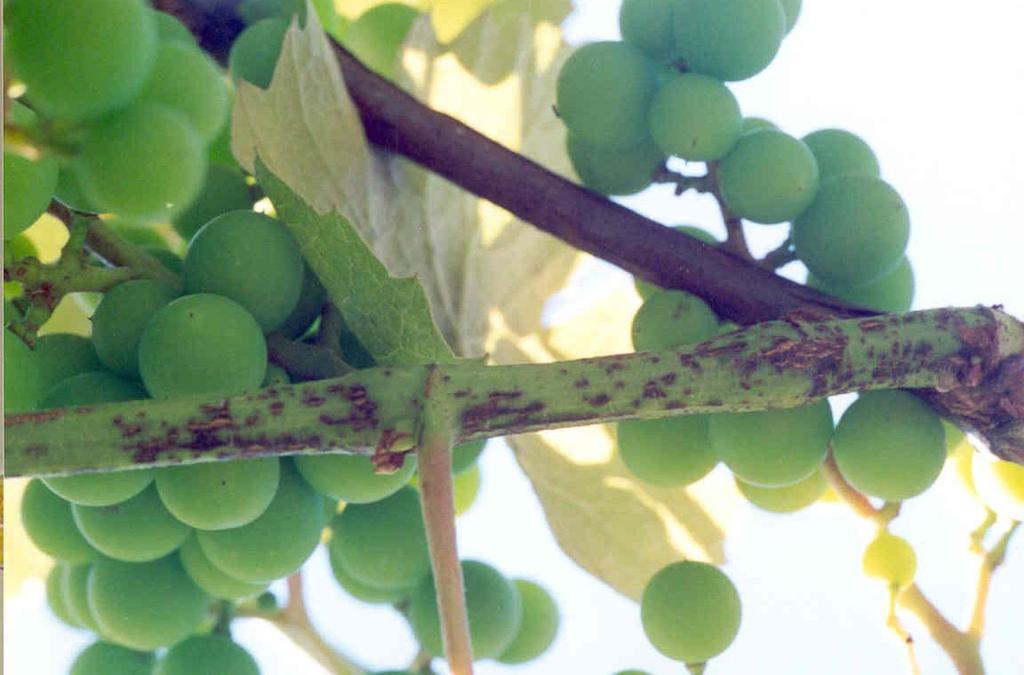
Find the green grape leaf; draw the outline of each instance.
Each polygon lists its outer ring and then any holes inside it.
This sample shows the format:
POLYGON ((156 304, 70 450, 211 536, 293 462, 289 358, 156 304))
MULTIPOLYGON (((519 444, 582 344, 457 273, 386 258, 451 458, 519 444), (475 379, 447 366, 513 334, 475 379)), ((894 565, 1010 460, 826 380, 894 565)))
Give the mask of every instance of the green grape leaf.
POLYGON ((337 213, 320 216, 284 183, 266 169, 257 157, 256 177, 298 243, 308 263, 320 279, 332 300, 342 313, 348 326, 360 339, 378 363, 391 365, 452 362, 455 357, 437 330, 422 286, 414 278, 394 279, 346 219, 337 213))
MULTIPOLYGON (((629 351, 628 329, 635 296, 603 298, 593 311, 547 330, 541 322, 546 300, 565 285, 588 257, 494 205, 409 162, 379 152, 368 144, 326 42, 313 20, 304 29, 290 28, 269 90, 239 84, 233 123, 233 149, 243 166, 253 169, 257 154, 266 167, 294 195, 294 205, 279 194, 270 194, 285 221, 294 219, 293 206, 318 232, 304 246, 317 272, 350 255, 340 247, 345 220, 394 278, 414 277, 423 288, 434 320, 448 344, 462 357, 489 356, 494 363, 537 362, 629 351)), ((637 598, 648 578, 660 567, 681 557, 721 561, 723 536, 737 500, 732 482, 717 472, 689 490, 658 490, 634 480, 616 458, 607 429, 593 427, 510 438, 560 544, 581 566, 627 596, 637 598)), ((528 0, 503 0, 482 12, 448 45, 441 44, 426 16, 412 26, 400 56, 397 81, 418 99, 562 175, 573 175, 564 148, 566 131, 551 109, 558 70, 570 52, 556 23, 568 5, 560 0, 542 12, 528 0)), ((350 276, 353 295, 377 292, 363 287, 360 276, 350 276)))

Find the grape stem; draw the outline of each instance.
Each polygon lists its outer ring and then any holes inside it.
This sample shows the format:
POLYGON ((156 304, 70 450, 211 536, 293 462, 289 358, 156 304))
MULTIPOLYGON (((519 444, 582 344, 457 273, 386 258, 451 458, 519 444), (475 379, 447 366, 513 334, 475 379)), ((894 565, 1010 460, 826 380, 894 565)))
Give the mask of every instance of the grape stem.
POLYGON ((425 403, 422 429, 417 449, 421 501, 440 616, 445 655, 453 675, 473 675, 473 661, 462 571, 457 550, 451 455, 453 443, 453 412, 449 400, 442 390, 442 373, 439 367, 432 367, 426 381, 424 392, 425 403))
POLYGON ((721 248, 730 252, 746 261, 753 261, 754 259, 747 244, 741 218, 731 211, 725 201, 720 189, 718 177, 719 167, 719 162, 708 162, 708 177, 711 188, 710 192, 717 202, 726 231, 727 237, 721 248))
POLYGON ((654 183, 669 184, 675 184, 675 195, 679 196, 687 191, 692 190, 702 193, 709 193, 713 190, 708 174, 696 176, 690 176, 671 170, 663 163, 656 171, 653 180, 654 183))
POLYGON ((896 598, 898 590, 894 588, 890 589, 888 614, 886 626, 893 631, 906 648, 908 664, 910 669, 911 675, 921 675, 921 669, 916 657, 916 653, 914 640, 912 636, 902 625, 896 613, 896 598))
POLYGON ((875 507, 868 498, 847 482, 840 471, 830 446, 822 466, 822 473, 837 496, 861 517, 874 521, 878 527, 885 527, 899 514, 900 506, 898 502, 887 503, 881 507, 875 507))
POLYGON ((796 255, 791 237, 788 237, 782 244, 765 255, 759 262, 762 267, 772 270, 776 270, 798 259, 796 255))
POLYGON ((1020 522, 1013 522, 992 548, 988 552, 983 552, 980 558, 975 598, 966 635, 979 643, 984 633, 986 607, 990 591, 993 573, 1004 561, 1009 543, 1015 533, 1019 530, 1020 522))

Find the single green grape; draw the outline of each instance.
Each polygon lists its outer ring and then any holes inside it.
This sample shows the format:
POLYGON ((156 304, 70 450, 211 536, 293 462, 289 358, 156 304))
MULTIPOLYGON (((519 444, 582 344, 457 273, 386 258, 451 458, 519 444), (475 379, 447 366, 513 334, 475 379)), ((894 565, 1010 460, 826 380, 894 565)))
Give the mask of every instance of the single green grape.
POLYGON ((560 619, 558 607, 550 593, 538 584, 524 579, 516 579, 513 583, 518 591, 522 606, 522 619, 513 640, 497 658, 499 662, 507 664, 521 664, 535 659, 548 650, 557 635, 560 619))
POLYGON ((19 338, 12 333, 4 331, 3 348, 3 401, 5 414, 13 414, 35 410, 39 403, 43 393, 39 379, 38 370, 33 358, 33 351, 19 338))
POLYGON ((453 482, 453 498, 456 517, 464 514, 471 508, 479 494, 482 481, 482 475, 478 466, 474 465, 469 469, 455 476, 453 482))
POLYGON ((763 487, 777 487, 791 485, 811 475, 823 461, 833 429, 832 413, 827 399, 806 405, 787 409, 738 413, 723 413, 710 416, 709 433, 715 451, 735 475, 747 482, 763 487))
POLYGON ((960 428, 944 419, 942 421, 944 432, 947 455, 953 454, 962 443, 968 443, 966 435, 960 428))
POLYGON ((260 388, 265 388, 270 387, 291 384, 291 379, 287 371, 283 368, 274 364, 268 364, 267 370, 263 381, 260 388))
POLYGON ((769 120, 758 117, 744 117, 742 124, 742 132, 744 135, 753 132, 763 130, 777 130, 777 126, 769 120))
POLYGON ((100 641, 90 645, 77 656, 71 667, 70 675, 151 675, 155 658, 152 652, 135 651, 122 646, 100 641))
MULTIPOLYGON (((509 646, 515 637, 522 618, 522 601, 515 585, 494 568, 482 562, 468 560, 461 562, 472 651, 475 660, 499 657, 509 646)), ((435 656, 444 656, 440 620, 432 574, 421 581, 410 598, 409 617, 415 636, 424 650, 435 656)))
POLYGON ((52 613, 62 622, 73 627, 81 627, 72 615, 68 606, 63 586, 63 577, 70 564, 57 561, 50 570, 45 581, 47 602, 52 613))
MULTIPOLYGON (((154 62, 157 46, 157 31, 153 14, 142 0, 91 0, 87 2, 69 2, 65 0, 9 0, 5 5, 5 52, 16 74, 27 85, 27 93, 34 105, 54 117, 81 120, 97 117, 129 103, 141 88, 154 62)), ((146 161, 153 161, 154 157, 146 156, 146 161)))
POLYGON ((802 0, 779 0, 786 17, 786 33, 790 32, 794 27, 799 17, 802 6, 802 0))
POLYGON ((214 634, 192 636, 171 647, 157 663, 151 675, 193 675, 221 673, 227 675, 260 675, 259 667, 251 655, 242 647, 224 635, 214 634))
POLYGON ((219 164, 210 166, 199 194, 187 208, 174 215, 172 222, 175 230, 186 240, 191 240, 201 227, 218 216, 233 211, 251 209, 253 202, 251 192, 243 174, 236 168, 219 164))
MULTIPOLYGON (((33 359, 38 375, 41 391, 46 395, 56 384, 73 376, 92 371, 101 371, 103 367, 94 348, 89 339, 79 335, 67 333, 51 333, 37 339, 33 355, 33 359)), ((97 400, 87 400, 80 403, 102 402, 97 400)))
POLYGON ((474 441, 468 441, 455 445, 452 451, 452 472, 457 475, 468 470, 477 464, 478 460, 486 445, 486 439, 481 439, 474 441))
POLYGON ((216 295, 203 293, 181 297, 164 306, 153 315, 144 330, 139 343, 140 374, 147 389, 154 398, 170 398, 200 394, 230 395, 258 389, 264 377, 267 363, 267 350, 262 330, 251 314, 242 306, 230 299, 216 295))
POLYGON ((685 561, 668 565, 653 576, 645 587, 641 602, 641 619, 646 636, 658 651, 672 659, 689 664, 703 663, 724 651, 733 641, 738 633, 741 619, 740 598, 731 580, 715 566, 698 561, 685 561))
POLYGON ((102 370, 82 373, 67 378, 54 385, 45 396, 40 404, 40 409, 62 408, 100 403, 117 402, 145 399, 147 394, 134 383, 102 370))
POLYGON ((978 496, 987 507, 997 514, 1014 521, 1024 521, 1024 466, 976 452, 971 458, 972 477, 978 496))
POLYGON ((128 216, 157 220, 185 207, 199 194, 206 168, 203 143, 184 114, 175 109, 155 103, 140 101, 98 121, 84 137, 76 166, 77 176, 89 202, 104 210, 128 216))
POLYGON ((879 176, 880 170, 878 160, 871 148, 861 138, 850 132, 840 129, 823 129, 811 133, 803 137, 803 141, 814 155, 818 163, 820 176, 822 180, 835 176, 851 173, 856 173, 879 176))
POLYGON ((176 17, 161 11, 153 10, 153 15, 155 22, 158 38, 161 43, 173 42, 195 46, 196 42, 194 37, 187 27, 176 17))
POLYGON ((873 176, 861 174, 843 174, 821 182, 815 200, 793 223, 793 239, 796 254, 814 275, 825 283, 837 286, 854 287, 871 283, 896 268, 902 260, 909 236, 909 218, 906 206, 897 192, 885 182, 873 176))
POLYGON ((617 426, 617 442, 620 457, 632 474, 645 482, 661 487, 674 487, 688 485, 698 480, 711 471, 718 461, 709 437, 708 415, 688 415, 651 420, 632 420, 619 422, 617 426))
POLYGON ((54 158, 44 157, 32 160, 13 152, 5 151, 3 155, 3 239, 9 240, 31 226, 45 211, 57 188, 58 174, 58 166, 54 158))
POLYGON ((264 89, 269 88, 288 27, 288 22, 280 18, 270 18, 253 23, 240 34, 232 44, 228 59, 230 73, 235 80, 244 80, 264 89))
POLYGON ((78 625, 95 633, 99 633, 100 629, 88 600, 88 581, 93 565, 89 564, 65 566, 61 580, 61 590, 66 602, 66 606, 71 617, 78 625))
POLYGON ((100 552, 113 559, 130 562, 144 562, 158 559, 176 550, 190 534, 190 528, 173 517, 162 504, 154 486, 150 486, 125 502, 109 506, 97 507, 78 505, 71 507, 75 522, 84 538, 100 552))
POLYGON ((619 42, 596 42, 578 48, 563 65, 557 79, 556 92, 558 114, 571 133, 581 141, 605 147, 631 147, 641 142, 647 135, 647 110, 657 86, 657 77, 654 65, 643 52, 630 44, 619 42))
POLYGON ((623 41, 634 45, 645 52, 653 60, 659 62, 669 61, 674 56, 675 46, 673 39, 672 15, 673 5, 672 0, 623 0, 619 14, 619 26, 623 41))
POLYGON ((178 554, 182 565, 189 576, 197 586, 212 597, 222 599, 234 600, 256 596, 266 590, 267 583, 249 583, 233 578, 216 567, 204 554, 196 536, 190 536, 178 550, 178 554))
POLYGON ((915 551, 909 542, 903 538, 892 534, 886 531, 880 531, 865 549, 862 560, 863 571, 867 576, 881 579, 898 589, 907 587, 913 582, 917 564, 915 551))
POLYGON ((252 459, 204 463, 185 466, 166 467, 156 474, 155 482, 161 501, 175 518, 192 527, 203 530, 220 530, 244 526, 253 521, 265 511, 277 492, 280 474, 280 461, 276 456, 252 459))
POLYGON ((283 223, 267 216, 252 211, 239 210, 220 215, 202 227, 190 241, 184 264, 184 280, 186 293, 212 293, 232 299, 247 309, 267 334, 280 326, 296 307, 302 287, 304 264, 299 248, 283 223))
POLYGON ((899 390, 865 392, 845 411, 836 428, 832 441, 832 447, 837 465, 844 478, 859 490, 869 495, 891 501, 903 500, 920 494, 934 483, 942 469, 946 458, 944 431, 939 417, 928 405, 915 396, 899 390))
POLYGON ((295 458, 295 466, 309 484, 319 492, 349 503, 360 504, 374 502, 392 495, 408 483, 416 467, 416 458, 414 453, 407 453, 402 468, 390 474, 376 473, 371 458, 366 456, 345 454, 301 455, 295 458))
POLYGON ((394 79, 396 72, 396 63, 402 43, 416 19, 420 16, 420 12, 406 4, 390 2, 373 6, 350 24, 344 35, 343 43, 362 63, 372 70, 389 79, 394 79))
POLYGON ((153 650, 180 642, 195 631, 208 612, 210 598, 194 584, 182 567, 176 554, 150 562, 134 563, 102 559, 93 564, 87 582, 88 602, 103 635, 124 646, 141 650, 153 650))
POLYGON ((232 529, 209 531, 200 530, 197 534, 203 552, 211 562, 229 576, 251 583, 264 583, 286 576, 299 568, 313 552, 319 542, 324 523, 323 498, 306 484, 289 462, 281 462, 279 487, 273 499, 260 516, 248 524, 232 529))
POLYGON ((278 329, 279 332, 288 337, 295 338, 302 337, 321 314, 325 305, 328 301, 326 290, 308 265, 304 265, 302 283, 298 302, 295 308, 278 329))
POLYGON ((895 269, 876 280, 865 285, 856 287, 832 286, 826 284, 812 275, 808 275, 807 285, 853 304, 881 312, 898 313, 908 311, 912 306, 915 288, 915 280, 913 270, 908 259, 905 255, 895 269))
POLYGON ((150 76, 140 92, 137 100, 162 104, 177 110, 185 115, 205 145, 215 138, 227 121, 229 109, 228 95, 223 76, 215 62, 195 45, 174 41, 161 43, 150 76))
MULTIPOLYGON (((673 229, 711 245, 717 245, 719 242, 714 235, 699 227, 688 225, 674 225, 673 229)), ((634 276, 634 285, 637 292, 641 299, 646 300, 657 291, 663 290, 659 287, 634 276)))
POLYGON ((706 161, 717 160, 725 156, 742 135, 742 118, 737 100, 730 90, 718 80, 701 74, 688 73, 676 75, 660 85, 651 102, 647 119, 651 137, 664 153, 693 161, 706 161))
POLYGON ((751 504, 765 511, 773 513, 790 513, 798 511, 814 503, 824 495, 828 488, 828 484, 820 471, 815 471, 809 476, 791 485, 778 487, 762 487, 748 483, 737 477, 735 481, 738 489, 751 504))
POLYGON ((693 72, 705 74, 727 81, 743 80, 752 77, 768 66, 778 51, 786 31, 787 17, 778 0, 681 0, 676 3, 674 15, 674 34, 676 52, 693 72))
POLYGON ((645 138, 636 145, 624 148, 607 147, 581 141, 570 133, 567 137, 567 152, 581 183, 588 188, 605 195, 629 195, 642 191, 650 185, 658 168, 665 160, 665 153, 649 138, 645 138))
POLYGON ((631 329, 633 346, 638 351, 658 350, 697 343, 715 336, 717 332, 718 322, 716 315, 700 298, 682 291, 668 290, 659 290, 646 299, 634 317, 631 329))
POLYGON ((718 184, 725 202, 736 215, 758 223, 771 224, 791 221, 806 209, 814 199, 819 183, 817 162, 809 148, 800 140, 776 130, 763 130, 744 134, 721 162, 718 171, 718 184))
POLYGON ((42 480, 52 491, 74 504, 97 507, 114 505, 126 501, 143 491, 153 480, 154 472, 150 469, 134 469, 122 471, 47 477, 42 480))
POLYGON ((388 590, 410 589, 429 571, 430 565, 425 530, 418 494, 413 488, 402 488, 390 497, 373 503, 348 505, 333 521, 331 547, 341 564, 356 580, 368 585, 388 590))
POLYGON ((107 368, 124 377, 134 379, 139 379, 138 349, 141 336, 148 321, 158 310, 172 301, 179 295, 178 291, 167 283, 151 279, 140 279, 120 284, 104 294, 92 318, 92 343, 99 358, 107 368))
POLYGON ((89 562, 100 556, 76 527, 72 513, 72 505, 54 493, 39 479, 32 479, 26 486, 21 502, 21 516, 24 528, 29 538, 40 551, 58 560, 76 564, 89 562))
POLYGON ((329 555, 331 570, 339 586, 351 596, 363 602, 371 604, 395 604, 409 595, 409 589, 380 589, 362 582, 353 577, 338 560, 333 548, 329 548, 329 555))

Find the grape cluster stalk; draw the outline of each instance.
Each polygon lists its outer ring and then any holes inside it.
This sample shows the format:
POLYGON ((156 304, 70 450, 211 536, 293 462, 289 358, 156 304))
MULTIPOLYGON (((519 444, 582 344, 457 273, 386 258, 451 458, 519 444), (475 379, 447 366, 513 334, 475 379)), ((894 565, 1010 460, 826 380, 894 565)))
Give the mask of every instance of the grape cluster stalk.
MULTIPOLYGON (((72 664, 71 675, 219 672, 257 675, 260 666, 230 634, 236 617, 267 619, 332 672, 357 675, 368 671, 323 640, 305 612, 301 567, 323 542, 342 590, 365 603, 389 605, 405 617, 422 651, 404 673, 431 673, 434 659, 446 659, 453 673, 470 675, 477 660, 529 664, 550 649, 560 627, 559 605, 544 586, 458 555, 454 519, 471 504, 481 481, 476 463, 488 438, 594 423, 615 423, 617 453, 637 481, 682 489, 724 463, 747 501, 774 514, 799 511, 833 493, 878 526, 861 562, 890 591, 888 626, 906 643, 912 672, 918 665, 896 607, 915 613, 962 673, 982 673, 979 648, 990 585, 1024 512, 1024 324, 995 307, 910 311, 914 293, 907 208, 869 145, 850 131, 827 127, 798 139, 768 120, 745 117, 729 86, 767 68, 798 20, 800 0, 624 0, 619 16, 622 40, 583 45, 562 65, 551 106, 566 128, 566 150, 582 185, 566 181, 416 101, 391 83, 402 41, 420 15, 414 8, 382 3, 346 25, 328 3, 246 0, 222 9, 189 2, 10 0, 6 5, 5 81, 4 349, 7 476, 30 476, 20 507, 28 536, 55 564, 46 581, 48 604, 59 621, 97 636, 72 664), (319 20, 336 38, 333 51, 371 142, 419 163, 548 231, 633 273, 643 303, 631 321, 633 353, 548 364, 497 366, 455 359, 437 364, 384 359, 325 289, 284 216, 272 174, 247 175, 231 154, 229 121, 236 82, 269 88, 290 26, 319 20), (974 460, 972 483, 990 514, 972 539, 980 560, 976 603, 964 631, 945 620, 914 582, 917 557, 910 542, 888 531, 903 502, 927 491, 947 462, 964 462, 964 434, 944 417, 982 436, 1002 459, 974 460), (708 193, 719 203, 726 240, 690 224, 655 224, 609 201, 659 182, 708 193), (782 247, 754 261, 743 236, 750 222, 789 229, 782 247), (89 318, 89 337, 53 328, 65 301, 89 318), (41 262, 47 218, 67 235, 51 261, 41 262), (797 260, 810 271, 805 286, 783 280, 773 270, 797 260), (851 391, 859 398, 836 421, 827 397, 851 391), (269 586, 286 577, 289 597, 282 608, 269 586), (992 527, 1009 522, 993 546, 984 546, 992 527)), ((695 673, 706 672, 742 630, 741 589, 715 565, 681 559, 652 574, 640 600, 640 622, 653 648, 695 673)))

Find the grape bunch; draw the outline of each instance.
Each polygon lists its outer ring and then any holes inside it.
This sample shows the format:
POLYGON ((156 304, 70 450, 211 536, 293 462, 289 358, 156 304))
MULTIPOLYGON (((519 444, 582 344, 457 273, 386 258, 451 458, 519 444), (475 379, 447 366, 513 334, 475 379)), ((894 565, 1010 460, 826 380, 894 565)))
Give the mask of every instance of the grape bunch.
MULTIPOLYGON (((32 347, 10 334, 4 342, 6 411, 16 413, 134 400, 232 396, 308 377, 270 362, 268 336, 330 347, 352 368, 373 367, 373 357, 343 323, 340 330, 321 331, 322 315, 334 309, 285 224, 255 207, 260 187, 238 167, 226 146, 231 79, 268 87, 290 18, 300 3, 244 2, 237 11, 251 22, 230 49, 229 79, 177 20, 133 0, 102 0, 96 3, 16 1, 7 3, 10 59, 26 93, 12 104, 11 119, 40 157, 5 153, 5 236, 12 259, 38 257, 32 239, 22 234, 55 199, 77 213, 92 215, 130 244, 160 260, 170 275, 120 282, 85 304, 91 313, 90 336, 43 330, 32 347), (51 49, 66 39, 69 51, 51 49)), ((48 604, 61 622, 96 634, 98 641, 77 656, 72 675, 223 673, 259 673, 255 660, 230 637, 230 619, 240 613, 276 612, 269 584, 298 571, 325 539, 338 586, 362 602, 394 605, 407 614, 414 636, 432 656, 443 655, 413 453, 393 473, 379 473, 366 456, 320 454, 293 458, 267 457, 32 479, 23 494, 22 517, 30 540, 55 562, 46 582, 48 604)), ((552 644, 558 629, 559 611, 549 592, 529 579, 509 579, 485 562, 463 562, 475 657, 519 664, 535 659, 552 644)), ((457 446, 453 452, 455 499, 459 513, 471 507, 480 486, 481 441, 457 446)), ((5 304, 5 326, 18 308, 5 304)))

